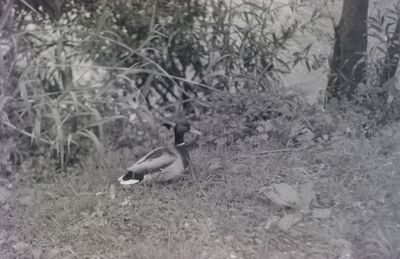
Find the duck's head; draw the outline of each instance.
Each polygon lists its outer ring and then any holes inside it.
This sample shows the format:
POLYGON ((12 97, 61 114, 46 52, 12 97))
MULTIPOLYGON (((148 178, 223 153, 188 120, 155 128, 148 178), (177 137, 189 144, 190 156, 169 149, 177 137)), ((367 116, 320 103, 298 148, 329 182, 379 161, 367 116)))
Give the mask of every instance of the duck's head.
POLYGON ((184 144, 184 134, 188 132, 197 135, 201 135, 201 132, 194 128, 187 122, 179 122, 174 125, 175 140, 175 145, 179 145, 184 144))
POLYGON ((174 131, 175 135, 183 135, 188 132, 197 135, 202 135, 202 133, 198 130, 194 128, 189 124, 191 123, 185 122, 171 123, 167 122, 169 123, 163 123, 162 125, 168 129, 174 128, 174 131))
POLYGON ((180 122, 175 124, 174 130, 176 135, 183 135, 188 132, 197 135, 201 135, 202 133, 196 129, 191 126, 188 122, 180 122))

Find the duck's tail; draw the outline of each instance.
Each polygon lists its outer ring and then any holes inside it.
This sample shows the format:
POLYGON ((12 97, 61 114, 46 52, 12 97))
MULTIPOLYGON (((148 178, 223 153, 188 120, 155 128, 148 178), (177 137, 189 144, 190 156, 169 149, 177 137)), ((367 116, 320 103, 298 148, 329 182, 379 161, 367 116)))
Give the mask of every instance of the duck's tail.
POLYGON ((122 176, 118 178, 118 182, 122 185, 132 185, 140 183, 142 179, 139 179, 142 177, 140 177, 131 171, 129 171, 129 172, 122 176))

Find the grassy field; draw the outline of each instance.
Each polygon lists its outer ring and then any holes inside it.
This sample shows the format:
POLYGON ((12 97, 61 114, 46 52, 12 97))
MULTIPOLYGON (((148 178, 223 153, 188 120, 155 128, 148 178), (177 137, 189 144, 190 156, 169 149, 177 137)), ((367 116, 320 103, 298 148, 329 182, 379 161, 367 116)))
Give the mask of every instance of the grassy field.
POLYGON ((0 258, 172 258, 396 258, 400 258, 400 191, 400 135, 395 124, 371 139, 359 139, 343 136, 323 145, 317 145, 299 150, 285 150, 281 152, 262 152, 273 150, 270 146, 260 145, 256 148, 246 144, 222 149, 202 147, 192 152, 192 163, 193 173, 178 181, 169 184, 126 188, 117 185, 116 179, 122 172, 121 153, 109 152, 106 159, 87 159, 66 175, 55 174, 37 183, 30 178, 28 172, 20 172, 1 185, 8 195, 1 208, 0 258), (285 183, 295 187, 307 182, 313 183, 315 195, 309 208, 331 209, 331 215, 321 217, 302 212, 301 221, 285 230, 278 227, 281 217, 293 213, 301 213, 291 206, 279 206, 266 196, 264 191, 276 183, 285 183))

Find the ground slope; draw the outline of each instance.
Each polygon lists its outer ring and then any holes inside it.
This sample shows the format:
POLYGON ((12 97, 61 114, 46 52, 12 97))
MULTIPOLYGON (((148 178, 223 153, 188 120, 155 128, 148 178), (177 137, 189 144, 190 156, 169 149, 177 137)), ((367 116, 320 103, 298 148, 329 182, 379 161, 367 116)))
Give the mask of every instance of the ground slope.
POLYGON ((118 186, 115 181, 123 169, 117 162, 118 153, 110 153, 105 161, 90 158, 66 175, 57 175, 41 182, 23 181, 22 172, 17 176, 1 183, 8 195, 1 207, 1 229, 0 234, 1 258, 396 258, 400 244, 399 227, 400 145, 400 136, 394 127, 371 139, 359 139, 343 136, 323 145, 316 145, 293 150, 287 149, 274 153, 266 144, 253 148, 246 144, 228 148, 201 147, 192 154, 194 174, 171 184, 125 188, 118 186), (309 208, 329 209, 332 214, 319 217, 272 201, 263 190, 270 190, 274 184, 283 183, 296 187, 312 181, 315 194, 309 208), (302 220, 285 230, 279 227, 279 220, 292 213, 301 213, 302 220))

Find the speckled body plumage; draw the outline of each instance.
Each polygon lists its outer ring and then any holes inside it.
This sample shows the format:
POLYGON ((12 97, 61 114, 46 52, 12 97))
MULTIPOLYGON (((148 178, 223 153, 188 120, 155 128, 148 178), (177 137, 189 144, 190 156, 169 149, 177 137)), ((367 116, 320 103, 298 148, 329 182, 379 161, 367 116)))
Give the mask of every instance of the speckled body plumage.
POLYGON ((181 123, 174 126, 175 138, 174 145, 171 147, 161 147, 153 150, 127 169, 128 172, 117 180, 124 185, 130 185, 142 182, 163 182, 171 180, 183 174, 188 166, 189 164, 190 158, 187 146, 184 141, 184 134, 187 132, 191 132, 195 134, 200 134, 200 132, 194 129, 187 123, 181 123))

